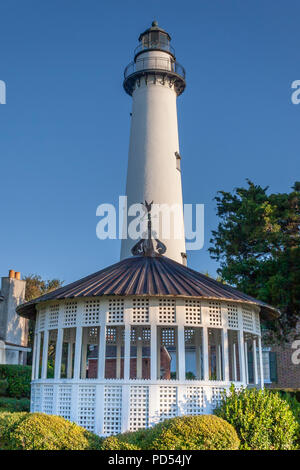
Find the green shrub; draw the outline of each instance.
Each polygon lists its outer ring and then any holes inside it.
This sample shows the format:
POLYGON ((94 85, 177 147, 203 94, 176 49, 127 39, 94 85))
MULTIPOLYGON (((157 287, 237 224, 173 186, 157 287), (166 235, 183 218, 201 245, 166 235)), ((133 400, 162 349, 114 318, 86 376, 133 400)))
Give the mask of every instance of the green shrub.
POLYGON ((241 449, 266 450, 289 450, 294 448, 299 426, 290 408, 289 404, 276 393, 267 390, 247 389, 237 392, 232 385, 229 395, 224 397, 220 407, 215 410, 215 414, 224 419, 233 425, 237 432, 241 441, 241 449))
POLYGON ((8 381, 5 379, 0 379, 0 397, 3 396, 5 396, 7 393, 8 385, 8 381))
POLYGON ((239 440, 236 432, 232 426, 222 419, 212 415, 200 415, 198 416, 186 416, 173 418, 165 421, 149 429, 130 433, 121 434, 112 438, 111 437, 104 440, 102 448, 112 450, 130 449, 135 450, 139 449, 170 450, 236 450, 239 446, 239 440), (124 447, 126 445, 131 447, 124 447))
POLYGON ((0 447, 11 450, 76 450, 101 449, 102 439, 95 435, 85 430, 85 429, 58 416, 52 416, 40 413, 0 413, 0 447))
POLYGON ((18 399, 9 397, 0 397, 0 409, 3 410, 11 412, 28 411, 30 410, 30 400, 27 398, 18 399))
POLYGON ((4 379, 8 381, 7 395, 11 397, 20 398, 25 397, 30 399, 30 393, 31 371, 31 366, 13 365, 6 365, 0 364, 0 379, 4 379))
POLYGON ((142 450, 137 446, 128 442, 126 442, 126 440, 119 439, 119 438, 115 436, 111 436, 103 440, 102 446, 102 450, 142 450))

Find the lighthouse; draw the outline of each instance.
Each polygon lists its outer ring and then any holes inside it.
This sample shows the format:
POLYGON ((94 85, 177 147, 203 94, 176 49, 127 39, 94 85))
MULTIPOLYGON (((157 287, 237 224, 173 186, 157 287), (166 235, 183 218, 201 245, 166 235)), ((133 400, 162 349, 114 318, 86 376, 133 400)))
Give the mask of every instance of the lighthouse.
MULTIPOLYGON (((185 69, 176 61, 175 52, 170 43, 171 39, 170 35, 153 21, 152 26, 139 36, 139 44, 135 50, 134 59, 126 68, 124 74, 124 89, 132 98, 131 124, 126 192, 128 207, 146 201, 152 201, 162 209, 153 220, 156 230, 157 237, 164 243, 167 249, 168 257, 185 265, 186 257, 183 212, 180 155, 178 134, 177 111, 176 101, 178 96, 185 90, 185 69)), ((121 259, 129 258, 134 242, 126 232, 126 237, 122 240, 121 253, 121 259)))

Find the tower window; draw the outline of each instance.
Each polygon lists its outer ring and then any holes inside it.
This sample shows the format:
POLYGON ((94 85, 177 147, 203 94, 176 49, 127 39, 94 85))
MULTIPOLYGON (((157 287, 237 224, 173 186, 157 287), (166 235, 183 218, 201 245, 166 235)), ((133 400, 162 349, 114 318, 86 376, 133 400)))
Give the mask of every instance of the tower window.
POLYGON ((176 169, 179 171, 181 171, 181 158, 180 154, 176 151, 175 153, 176 161, 176 169))

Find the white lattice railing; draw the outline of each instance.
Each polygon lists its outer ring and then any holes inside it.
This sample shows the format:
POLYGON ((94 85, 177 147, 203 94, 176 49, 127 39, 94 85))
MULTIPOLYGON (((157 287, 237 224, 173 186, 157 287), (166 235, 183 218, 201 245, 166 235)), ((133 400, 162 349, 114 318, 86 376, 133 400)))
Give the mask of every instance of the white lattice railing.
MULTIPOLYGON (((133 431, 151 426, 165 419, 186 414, 193 415, 211 413, 221 400, 223 392, 229 390, 230 384, 225 385, 216 383, 211 384, 183 385, 170 383, 166 385, 159 383, 146 385, 137 381, 133 384, 103 383, 81 383, 65 384, 54 382, 50 385, 49 381, 45 383, 32 383, 31 411, 59 415, 77 423, 88 430, 101 435, 111 435, 126 431, 133 431), (72 398, 76 396, 76 401, 72 398)), ((242 384, 236 384, 237 388, 241 388, 242 384)))

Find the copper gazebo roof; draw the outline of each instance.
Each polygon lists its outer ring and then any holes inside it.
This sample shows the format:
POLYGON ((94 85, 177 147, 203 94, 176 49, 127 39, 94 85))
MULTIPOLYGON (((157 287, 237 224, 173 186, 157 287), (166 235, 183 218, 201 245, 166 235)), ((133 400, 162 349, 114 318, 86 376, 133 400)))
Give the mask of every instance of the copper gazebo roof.
POLYGON ((113 296, 174 296, 186 298, 192 297, 213 300, 224 300, 256 305, 260 307, 264 318, 277 318, 279 311, 265 303, 239 291, 234 288, 213 279, 164 256, 135 256, 121 261, 97 272, 17 307, 18 314, 28 318, 34 317, 36 312, 36 305, 44 301, 79 298, 84 297, 113 296))

